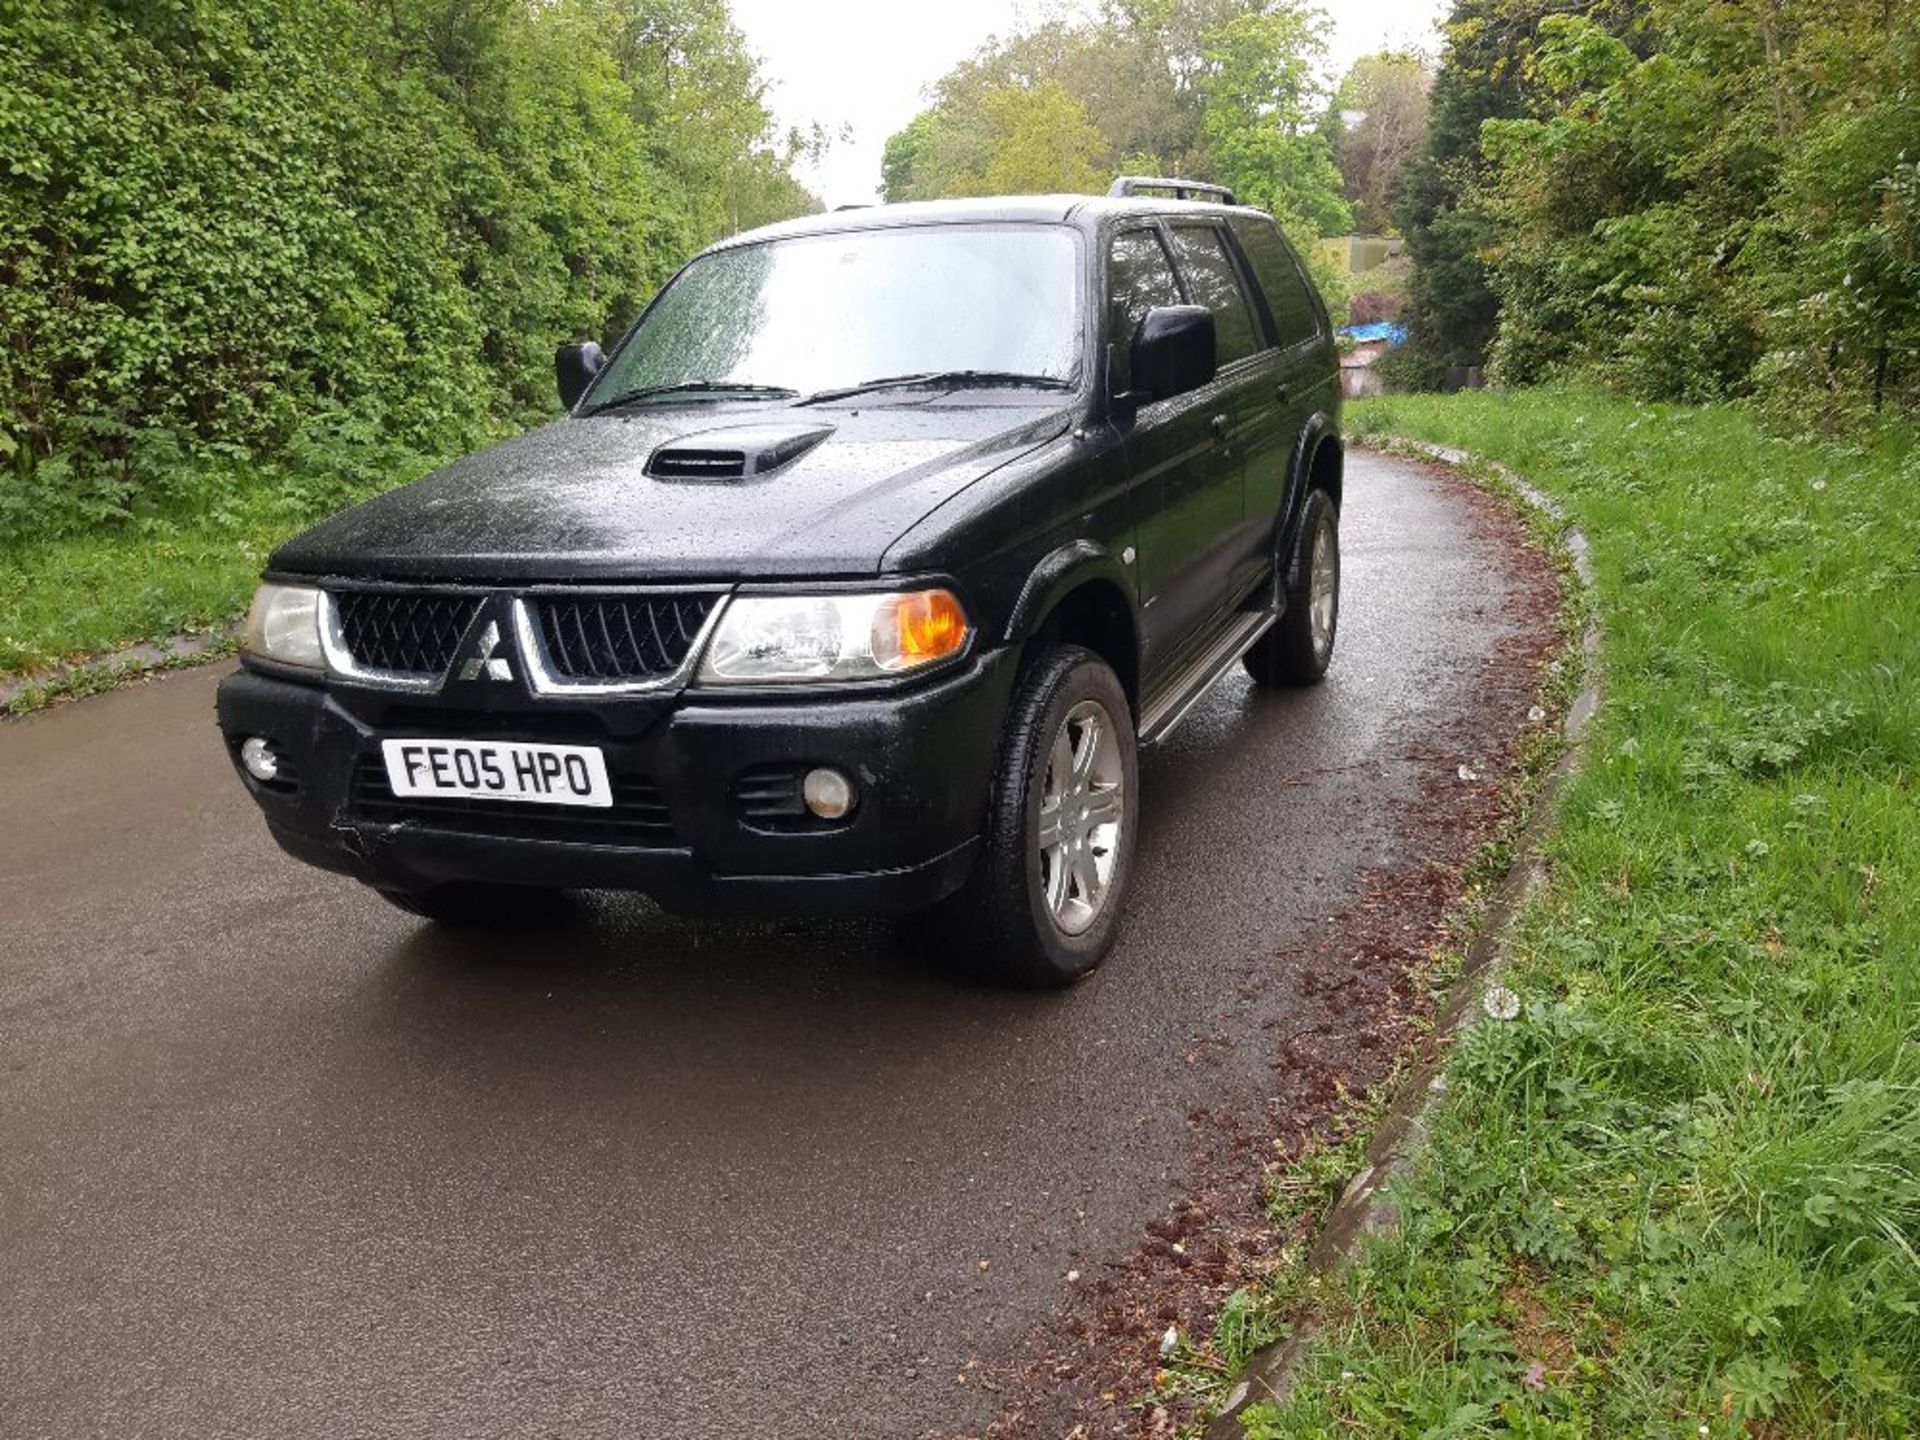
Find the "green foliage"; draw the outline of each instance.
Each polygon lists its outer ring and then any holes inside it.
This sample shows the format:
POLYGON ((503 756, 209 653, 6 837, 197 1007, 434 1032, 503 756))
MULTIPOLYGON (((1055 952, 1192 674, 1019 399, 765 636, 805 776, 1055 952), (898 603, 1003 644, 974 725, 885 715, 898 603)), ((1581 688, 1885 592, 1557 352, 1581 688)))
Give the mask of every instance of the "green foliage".
POLYGON ((882 193, 889 202, 999 193, 1104 190, 1117 143, 1090 111, 1090 100, 1108 89, 1118 57, 1106 31, 1092 27, 1070 27, 1056 22, 992 43, 942 77, 934 89, 934 103, 888 140, 883 158, 882 193))
POLYGON ((277 459, 241 461, 217 455, 190 456, 171 443, 167 431, 150 431, 152 496, 143 495, 130 513, 114 521, 64 534, 33 536, 0 547, 0 677, 36 670, 58 660, 96 654, 133 642, 217 629, 241 614, 269 553, 288 533, 332 511, 426 472, 434 459, 387 437, 370 421, 323 413, 295 431, 277 459))
POLYGON ((1548 851, 1551 879, 1523 913, 1504 982, 1523 998, 1516 1020, 1482 1023, 1459 1044, 1423 1165, 1394 1195, 1403 1226, 1339 1282, 1320 1351, 1285 1403, 1250 1417, 1249 1437, 1411 1434, 1574 1436, 1911 1435, 1920 1409, 1920 1124, 1920 815, 1910 793, 1920 753, 1920 703, 1905 678, 1920 662, 1920 518, 1907 500, 1920 476, 1920 442, 1892 429, 1853 445, 1769 438, 1740 410, 1646 405, 1578 391, 1395 398, 1356 406, 1358 427, 1464 446, 1507 462, 1558 497, 1590 539, 1601 605, 1605 691, 1584 770, 1566 793, 1548 851))
POLYGON ((1315 126, 1325 99, 1316 71, 1325 54, 1323 15, 1292 4, 1282 4, 1240 15, 1203 37, 1203 53, 1207 66, 1201 85, 1204 100, 1202 134, 1214 173, 1246 202, 1275 214, 1304 250, 1317 236, 1342 233, 1351 226, 1351 213, 1342 196, 1342 179, 1325 134, 1315 126))
POLYGON ((1430 113, 1431 68, 1422 55, 1384 50, 1358 59, 1337 87, 1322 126, 1331 139, 1343 178, 1345 198, 1354 206, 1354 226, 1361 233, 1376 234, 1392 230, 1405 172, 1424 144, 1430 113))
POLYGON ((1088 119, 1084 104, 1057 81, 1050 79, 1027 85, 1007 83, 980 91, 963 125, 942 126, 926 111, 888 141, 883 160, 883 179, 890 199, 912 199, 1019 193, 1102 192, 1109 178, 1106 140, 1088 119))
POLYGON ((1329 137, 1321 122, 1326 98, 1317 70, 1324 53, 1325 16, 1293 0, 1108 0, 1097 19, 1083 24, 1049 23, 988 46, 939 81, 930 106, 888 141, 883 162, 883 194, 892 201, 1040 190, 1103 191, 1113 172, 1174 174, 1231 184, 1247 201, 1279 215, 1303 252, 1318 235, 1340 233, 1351 223, 1329 137))
POLYGON ((1872 410, 1920 401, 1920 19, 1914 0, 1822 0, 1734 5, 1721 0, 1642 0, 1629 22, 1618 6, 1533 5, 1529 24, 1488 30, 1484 12, 1526 10, 1520 0, 1459 0, 1436 96, 1435 140, 1406 218, 1416 263, 1414 344, 1438 363, 1473 363, 1482 355, 1510 382, 1586 374, 1642 398, 1693 401, 1753 394, 1790 423, 1855 423, 1872 410), (1490 34, 1504 47, 1492 63, 1483 52, 1490 34))
POLYGON ((1481 365, 1492 341, 1499 316, 1499 301, 1490 285, 1483 256, 1499 236, 1498 226, 1478 200, 1478 184, 1486 165, 1479 146, 1484 122, 1530 113, 1526 79, 1543 19, 1573 13, 1589 16, 1608 33, 1627 33, 1642 0, 1456 0, 1446 26, 1446 49, 1432 88, 1429 122, 1422 152, 1404 171, 1397 214, 1414 266, 1407 316, 1409 346, 1396 359, 1397 377, 1421 387, 1438 386, 1449 367, 1481 365))
POLYGON ((771 141, 753 63, 716 0, 113 0, 11 0, 0 29, 0 545, 84 533, 213 504, 234 488, 275 476, 330 433, 349 448, 370 435, 417 453, 445 453, 552 408, 552 350, 564 338, 615 335, 688 251, 725 231, 809 207, 771 141))
POLYGON ((1009 86, 988 93, 983 102, 991 133, 991 157, 983 178, 984 193, 1018 193, 1022 191, 1082 191, 1099 189, 1107 176, 1096 160, 1104 148, 1103 138, 1087 119, 1084 105, 1054 80, 1028 88, 1009 86))

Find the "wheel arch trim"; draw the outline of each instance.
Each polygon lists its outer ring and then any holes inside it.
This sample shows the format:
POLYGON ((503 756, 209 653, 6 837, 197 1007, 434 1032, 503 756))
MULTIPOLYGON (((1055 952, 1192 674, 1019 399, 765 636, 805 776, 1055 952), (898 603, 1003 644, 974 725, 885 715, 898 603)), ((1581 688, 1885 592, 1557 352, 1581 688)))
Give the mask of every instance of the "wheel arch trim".
POLYGON ((1306 421, 1297 437, 1291 463, 1285 513, 1288 529, 1297 519, 1307 493, 1314 464, 1322 446, 1330 442, 1344 451, 1337 419, 1326 410, 1317 410, 1306 421))
POLYGON ((1092 540, 1078 539, 1060 546, 1041 558, 1029 574, 1010 613, 1003 638, 1007 643, 1018 643, 1029 637, 1070 593, 1089 582, 1103 580, 1112 584, 1123 596, 1137 637, 1139 630, 1138 608, 1128 570, 1110 552, 1092 540))
MULTIPOLYGON (((1274 574, 1276 612, 1284 611, 1286 588, 1295 577, 1287 573, 1295 545, 1298 528, 1305 511, 1307 497, 1312 488, 1312 472, 1323 447, 1330 444, 1338 450, 1344 463, 1344 445, 1336 418, 1326 410, 1314 412, 1303 426, 1296 443, 1283 513, 1275 535, 1274 574)), ((1343 500, 1343 494, 1334 497, 1337 509, 1343 500)))

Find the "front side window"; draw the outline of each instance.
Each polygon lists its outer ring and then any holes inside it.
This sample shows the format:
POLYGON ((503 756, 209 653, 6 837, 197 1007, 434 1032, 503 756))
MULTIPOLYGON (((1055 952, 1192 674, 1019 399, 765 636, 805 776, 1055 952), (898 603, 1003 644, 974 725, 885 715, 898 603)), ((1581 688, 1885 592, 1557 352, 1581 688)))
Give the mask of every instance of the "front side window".
POLYGON ((1183 304, 1182 296, 1170 262, 1156 230, 1138 228, 1115 235, 1109 252, 1107 293, 1108 335, 1114 347, 1115 390, 1124 391, 1130 384, 1130 345, 1139 324, 1151 308, 1183 304))
POLYGON ((1175 256, 1196 302, 1209 308, 1215 317, 1218 365, 1224 367, 1265 347, 1239 276, 1236 265, 1224 247, 1220 233, 1211 226, 1181 226, 1171 231, 1175 256))
POLYGON ((1063 227, 943 225, 799 237, 728 248, 693 261, 657 300, 594 384, 587 407, 656 387, 720 385, 779 388, 805 393, 930 372, 991 371, 1064 385, 1077 379, 1081 336, 1078 249, 1074 233, 1063 227))

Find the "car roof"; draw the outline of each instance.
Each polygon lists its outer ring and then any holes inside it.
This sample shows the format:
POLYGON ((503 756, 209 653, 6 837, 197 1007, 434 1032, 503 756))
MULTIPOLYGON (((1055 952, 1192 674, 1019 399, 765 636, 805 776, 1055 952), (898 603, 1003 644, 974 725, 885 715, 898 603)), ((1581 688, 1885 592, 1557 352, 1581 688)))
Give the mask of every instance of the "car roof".
POLYGON ((1250 207, 1140 196, 1094 197, 1078 193, 986 197, 854 206, 779 222, 725 238, 708 249, 719 250, 771 240, 917 225, 999 223, 1071 224, 1091 230, 1110 218, 1137 215, 1170 217, 1221 216, 1268 216, 1250 207))

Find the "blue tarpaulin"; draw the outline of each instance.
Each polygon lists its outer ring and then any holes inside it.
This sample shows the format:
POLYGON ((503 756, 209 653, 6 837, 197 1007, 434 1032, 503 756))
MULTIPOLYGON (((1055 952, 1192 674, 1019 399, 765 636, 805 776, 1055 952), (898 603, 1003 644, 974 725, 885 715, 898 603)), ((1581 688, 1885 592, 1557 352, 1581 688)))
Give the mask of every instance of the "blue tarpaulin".
POLYGON ((1384 341, 1391 347, 1403 344, 1408 334, 1404 326, 1391 322, 1381 322, 1369 325, 1342 327, 1337 334, 1350 338, 1359 343, 1384 341))

